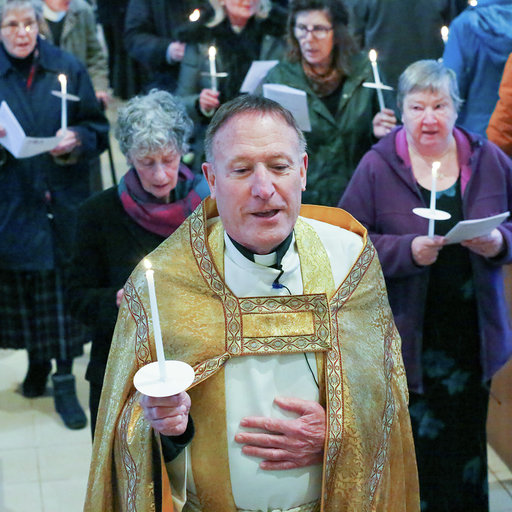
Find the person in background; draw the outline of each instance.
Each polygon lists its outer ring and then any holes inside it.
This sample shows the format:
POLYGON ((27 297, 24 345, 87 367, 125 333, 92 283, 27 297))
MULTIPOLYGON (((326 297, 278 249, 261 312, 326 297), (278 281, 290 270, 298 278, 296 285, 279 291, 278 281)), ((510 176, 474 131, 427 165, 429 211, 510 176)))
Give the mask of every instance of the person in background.
POLYGON ((450 23, 449 36, 443 54, 443 64, 455 71, 461 98, 463 102, 460 109, 458 122, 461 127, 485 136, 487 126, 498 99, 498 89, 506 61, 512 50, 512 2, 508 0, 480 0, 474 5, 470 5, 450 23))
MULTIPOLYGON (((86 67, 94 87, 97 98, 103 108, 107 107, 111 99, 108 83, 107 57, 98 39, 95 17, 92 7, 84 0, 43 0, 43 20, 40 27, 40 32, 47 40, 60 48, 69 52, 79 59, 86 67)), ((102 190, 101 165, 99 157, 90 160, 90 176, 91 192, 102 190)))
POLYGON ((185 361, 195 368, 195 381, 189 391, 156 399, 142 394, 133 387, 133 376, 138 369, 156 358, 149 315, 148 288, 142 264, 137 267, 127 281, 108 362, 93 451, 85 512, 104 510, 159 510, 223 512, 280 510, 284 512, 307 511, 373 510, 380 512, 417 512, 419 508, 417 480, 399 339, 386 298, 384 283, 377 257, 361 225, 340 209, 309 206, 301 211, 301 192, 306 184, 307 158, 304 138, 292 115, 277 103, 259 96, 243 95, 221 106, 211 120, 205 142, 207 161, 202 167, 212 193, 178 230, 149 255, 153 267, 165 357, 185 361), (194 418, 195 434, 189 446, 174 459, 168 457, 165 440, 179 440, 190 428, 189 410, 194 418))
POLYGON ((373 82, 371 65, 367 55, 360 53, 356 44, 350 33, 348 12, 341 0, 291 0, 289 5, 287 31, 289 46, 288 58, 270 70, 264 82, 282 84, 306 91, 311 129, 306 135, 309 160, 308 185, 302 200, 307 203, 335 206, 361 158, 375 139, 388 133, 397 123, 391 108, 378 112, 376 90, 363 87, 363 82, 373 82))
POLYGON ((143 89, 157 88, 175 92, 180 70, 180 64, 184 56, 186 45, 183 41, 179 40, 180 27, 189 22, 188 17, 199 3, 191 0, 130 0, 127 7, 124 31, 125 46, 128 52, 143 68, 145 72, 143 83, 143 89))
POLYGON ((443 235, 460 220, 489 217, 512 209, 512 161, 492 143, 455 125, 460 101, 455 73, 435 60, 423 60, 410 65, 400 77, 398 95, 403 125, 381 140, 364 156, 339 204, 355 216, 368 230, 381 261, 393 314, 402 339, 402 350, 410 392, 410 411, 417 457, 422 509, 435 512, 488 512, 488 500, 486 424, 490 380, 512 355, 512 334, 502 275, 502 265, 512 261, 512 223, 509 219, 486 235, 449 245, 443 235), (413 213, 413 208, 429 206, 432 189, 432 162, 440 162, 436 188, 436 208, 451 213, 451 220, 435 221, 435 236, 427 236, 429 221, 413 213))
POLYGON ((512 157, 512 54, 511 52, 505 66, 499 89, 499 99, 489 122, 487 129, 487 137, 502 149, 507 154, 512 157))
MULTIPOLYGON (((7 103, 27 136, 43 137, 60 136, 61 140, 53 150, 28 158, 15 158, 1 147, 0 184, 0 347, 27 349, 29 362, 27 373, 22 385, 22 394, 29 399, 43 395, 52 366, 52 360, 56 360, 56 373, 52 375, 55 408, 68 428, 77 429, 86 426, 86 417, 77 399, 72 368, 73 358, 83 354, 84 331, 70 316, 64 290, 68 277, 72 243, 78 206, 89 194, 89 159, 100 154, 107 146, 108 122, 101 111, 86 69, 76 58, 38 37, 38 26, 42 16, 41 3, 36 0, 8 0, 0 5, 0 100, 7 103), (67 103, 68 129, 63 129, 61 123, 61 99, 51 93, 61 89, 58 77, 61 73, 66 76, 68 93, 78 96, 79 101, 67 103)), ((10 136, 3 125, 0 129, 0 137, 10 136)))
POLYGON ((43 0, 43 21, 40 28, 40 32, 47 40, 60 48, 69 52, 79 59, 86 66, 96 92, 96 97, 106 107, 111 99, 109 91, 107 61, 107 56, 98 39, 95 17, 92 7, 84 0, 43 0))
POLYGON ((371 48, 377 50, 379 67, 386 79, 386 83, 395 89, 391 91, 386 91, 386 95, 392 99, 389 104, 395 109, 396 105, 396 90, 399 76, 408 65, 420 59, 437 59, 442 57, 444 45, 441 35, 441 28, 450 24, 451 20, 467 7, 468 0, 406 0, 345 0, 353 14, 351 21, 355 35, 367 53, 371 48))
POLYGON ((126 13, 129 0, 96 0, 97 12, 97 16, 102 28, 108 53, 109 84, 112 90, 114 96, 123 100, 127 100, 141 92, 143 79, 145 74, 141 65, 129 55, 125 47, 124 29, 126 13))
POLYGON ((131 169, 123 176, 118 185, 90 198, 80 208, 68 294, 71 312, 81 321, 93 329, 91 352, 86 377, 90 384, 91 427, 93 436, 108 354, 125 282, 139 261, 156 247, 178 227, 209 192, 203 176, 193 174, 180 160, 188 148, 187 142, 193 128, 192 122, 178 101, 169 92, 154 90, 147 95, 134 97, 119 110, 115 135, 131 169))
POLYGON ((284 45, 283 38, 285 30, 285 12, 281 7, 273 6, 269 0, 210 0, 214 12, 213 19, 208 22, 206 28, 200 28, 195 43, 188 44, 180 70, 177 93, 183 100, 189 114, 195 122, 194 151, 196 161, 203 161, 203 141, 206 128, 213 114, 220 105, 239 95, 242 83, 253 61, 260 60, 278 59, 283 55, 284 45), (212 81, 209 75, 209 49, 212 45, 216 50, 216 69, 218 73, 227 73, 227 76, 218 78, 216 91, 212 86, 212 81))

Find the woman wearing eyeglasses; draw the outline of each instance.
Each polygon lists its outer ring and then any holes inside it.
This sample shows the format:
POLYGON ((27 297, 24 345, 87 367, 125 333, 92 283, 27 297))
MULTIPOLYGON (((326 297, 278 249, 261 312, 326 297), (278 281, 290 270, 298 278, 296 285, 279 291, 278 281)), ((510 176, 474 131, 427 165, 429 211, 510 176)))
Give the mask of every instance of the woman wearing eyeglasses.
POLYGON ((289 47, 287 59, 271 69, 264 82, 282 84, 303 90, 307 93, 308 107, 312 130, 306 134, 309 159, 307 188, 303 195, 303 202, 332 206, 336 205, 360 159, 375 141, 375 137, 383 137, 395 126, 396 120, 392 110, 387 109, 379 113, 375 90, 363 87, 363 82, 373 82, 371 66, 367 55, 360 53, 348 29, 348 12, 341 0, 290 0, 287 26, 289 47))
MULTIPOLYGON (((85 427, 86 417, 77 399, 72 368, 73 358, 82 354, 86 338, 82 329, 69 315, 64 295, 78 206, 89 194, 89 159, 96 156, 107 147, 108 123, 101 111, 86 69, 76 58, 39 38, 38 25, 42 15, 41 4, 34 0, 5 0, 0 7, 0 101, 5 101, 28 137, 62 137, 55 149, 27 158, 15 158, 1 146, 0 151, 0 347, 25 349, 28 353, 29 367, 22 386, 22 394, 29 399, 44 395, 48 378, 52 368, 52 360, 56 360, 56 373, 52 376, 55 406, 67 427, 75 429, 85 427), (67 92, 78 97, 78 101, 68 101, 68 122, 66 131, 61 127, 61 99, 51 92, 60 90, 59 74, 67 76, 67 92)), ((0 122, 0 143, 13 134, 10 127, 0 122)))

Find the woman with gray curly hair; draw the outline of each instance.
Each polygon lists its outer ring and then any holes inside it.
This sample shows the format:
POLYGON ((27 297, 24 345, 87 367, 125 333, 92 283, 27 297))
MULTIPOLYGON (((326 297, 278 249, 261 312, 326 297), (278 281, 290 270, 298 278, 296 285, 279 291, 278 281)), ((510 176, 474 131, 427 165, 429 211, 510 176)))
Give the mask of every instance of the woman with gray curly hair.
POLYGON ((180 160, 188 148, 188 139, 193 128, 192 122, 179 102, 168 92, 153 89, 148 95, 134 97, 119 111, 115 135, 130 167, 117 186, 108 189, 90 198, 80 209, 69 292, 70 305, 74 314, 92 329, 91 356, 86 375, 90 383, 90 395, 91 427, 93 435, 107 359, 118 310, 123 296, 124 283, 137 263, 175 231, 208 193, 208 188, 202 175, 194 175, 180 160))

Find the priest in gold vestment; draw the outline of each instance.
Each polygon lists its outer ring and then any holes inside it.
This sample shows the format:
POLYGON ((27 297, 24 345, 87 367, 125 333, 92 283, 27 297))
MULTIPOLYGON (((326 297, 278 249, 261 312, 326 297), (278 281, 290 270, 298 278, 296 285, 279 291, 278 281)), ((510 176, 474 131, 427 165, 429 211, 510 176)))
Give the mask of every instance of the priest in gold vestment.
POLYGON ((363 226, 341 209, 301 205, 301 194, 306 185, 307 157, 304 138, 290 113, 270 100, 245 95, 222 106, 211 121, 205 140, 207 163, 202 165, 212 193, 175 233, 149 255, 153 268, 166 359, 184 360, 195 368, 195 380, 188 390, 172 397, 156 398, 141 395, 132 385, 136 370, 156 359, 148 292, 142 264, 137 267, 127 282, 111 349, 100 406, 85 508, 89 512, 105 511, 246 512, 405 512, 420 511, 415 458, 407 404, 408 397, 399 339, 390 310, 378 258, 363 226))

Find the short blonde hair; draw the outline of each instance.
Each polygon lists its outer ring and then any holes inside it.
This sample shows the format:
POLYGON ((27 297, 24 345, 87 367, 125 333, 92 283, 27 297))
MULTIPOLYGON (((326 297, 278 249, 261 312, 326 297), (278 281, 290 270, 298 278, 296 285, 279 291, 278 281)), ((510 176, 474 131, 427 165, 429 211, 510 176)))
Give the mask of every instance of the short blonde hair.
MULTIPOLYGON (((213 27, 221 23, 226 17, 226 13, 223 0, 209 0, 210 3, 214 11, 213 19, 207 23, 207 27, 213 27)), ((259 8, 255 16, 259 18, 267 18, 272 6, 270 0, 260 0, 259 8)))

